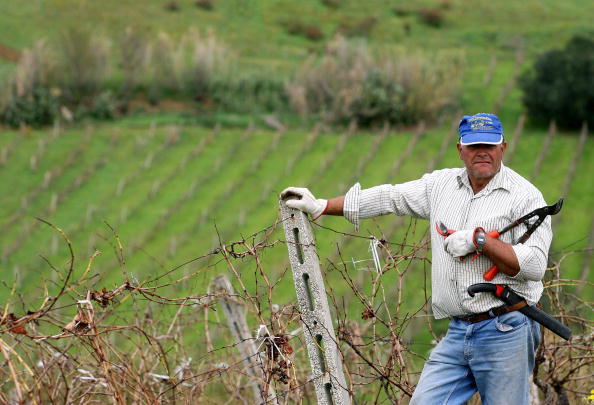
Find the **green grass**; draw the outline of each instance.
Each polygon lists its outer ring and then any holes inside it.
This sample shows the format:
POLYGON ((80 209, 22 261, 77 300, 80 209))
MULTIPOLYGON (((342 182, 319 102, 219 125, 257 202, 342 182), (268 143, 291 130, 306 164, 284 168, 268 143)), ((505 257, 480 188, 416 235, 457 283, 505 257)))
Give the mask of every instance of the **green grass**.
POLYGON ((413 46, 419 45, 428 39, 437 40, 436 47, 454 47, 461 43, 483 46, 509 47, 516 36, 522 35, 527 43, 552 45, 562 43, 574 32, 590 27, 588 16, 592 9, 591 2, 577 1, 565 3, 532 1, 520 3, 477 1, 470 6, 461 0, 447 2, 449 7, 443 7, 443 2, 429 0, 410 5, 405 3, 386 0, 373 0, 364 4, 353 0, 343 1, 337 9, 325 7, 320 1, 312 0, 296 3, 286 0, 262 0, 246 3, 239 1, 217 2, 213 11, 200 10, 190 1, 178 1, 181 10, 171 13, 163 7, 166 2, 157 0, 146 1, 141 8, 133 1, 116 2, 111 0, 100 3, 82 3, 71 0, 59 0, 50 5, 43 3, 29 3, 19 6, 3 0, 2 26, 4 30, 3 42, 18 49, 30 45, 35 38, 59 35, 60 28, 72 24, 90 24, 94 29, 115 36, 132 24, 149 32, 165 31, 180 35, 190 26, 213 29, 246 55, 275 58, 280 45, 289 47, 284 55, 301 54, 307 49, 308 42, 285 33, 281 25, 283 20, 297 16, 305 22, 319 24, 326 35, 331 35, 339 24, 346 19, 355 19, 371 16, 378 17, 378 22, 372 31, 371 39, 381 44, 405 40, 413 46), (419 24, 414 12, 423 7, 441 8, 445 18, 444 28, 436 29, 419 24), (397 7, 405 7, 413 11, 410 16, 398 17, 392 10, 397 7), (410 37, 406 38, 403 29, 404 21, 412 24, 410 37), (25 20, 30 21, 25 31, 20 24, 25 20), (542 30, 542 21, 547 21, 547 30, 542 30), (452 35, 442 35, 443 30, 452 35))
MULTIPOLYGON (((273 222, 276 215, 276 196, 286 185, 308 186, 318 195, 330 196, 343 194, 351 185, 346 182, 360 181, 364 187, 387 182, 404 182, 421 176, 450 129, 448 119, 439 127, 428 129, 394 178, 386 178, 388 172, 410 141, 413 130, 392 129, 361 173, 353 172, 376 140, 374 132, 358 132, 345 139, 339 133, 325 133, 317 137, 311 148, 301 153, 307 134, 301 130, 287 132, 276 147, 271 147, 272 132, 259 130, 244 138, 249 123, 261 124, 260 118, 234 117, 224 114, 209 119, 230 128, 216 133, 208 143, 214 129, 194 124, 210 122, 187 115, 135 115, 122 120, 115 125, 100 125, 97 129, 75 127, 54 137, 50 130, 25 133, 5 132, 0 147, 9 150, 8 161, 0 170, 3 177, 2 203, 4 211, 1 222, 11 230, 0 238, 5 253, 2 265, 8 274, 4 280, 8 286, 17 278, 22 286, 39 277, 56 279, 38 253, 60 263, 64 260, 65 246, 56 247, 56 235, 34 220, 33 216, 42 216, 62 227, 73 241, 81 257, 89 256, 96 247, 105 252, 95 261, 100 276, 95 287, 118 285, 130 273, 139 280, 208 251, 218 244, 218 237, 225 241, 236 240, 273 222), (107 241, 111 235, 103 221, 116 227, 126 247, 127 257, 126 267, 121 269, 107 241), (54 194, 60 198, 56 212, 50 213, 48 207, 54 194), (291 153, 300 157, 289 172, 285 168, 291 153), (200 142, 206 142, 202 152, 193 157, 191 152, 200 142), (55 173, 47 188, 41 187, 46 173, 55 173), (36 167, 31 166, 31 156, 37 153, 39 157, 36 167), (169 142, 172 132, 178 132, 176 142, 169 142), (85 173, 79 185, 71 185, 85 173), (116 191, 124 182, 122 193, 116 191), (90 138, 82 134, 92 131, 90 138)), ((587 205, 591 199, 586 175, 592 148, 588 142, 571 189, 577 198, 567 197, 571 213, 562 212, 558 226, 561 240, 556 239, 553 252, 560 255, 565 247, 580 249, 586 246, 590 223, 582 218, 591 218, 587 205)), ((555 138, 535 181, 549 203, 558 198, 577 143, 576 135, 562 133, 555 138)), ((469 73, 469 83, 465 104, 494 106, 515 69, 513 61, 501 59, 500 55, 492 78, 485 87, 482 82, 489 60, 485 61, 469 73)), ((520 139, 512 165, 521 175, 530 176, 546 135, 541 130, 527 128, 520 139)), ((506 98, 500 114, 509 134, 515 125, 520 94, 515 87, 506 98)), ((398 240, 404 237, 404 226, 392 231, 394 219, 381 218, 363 226, 362 234, 379 226, 398 240)), ((277 248, 265 255, 273 268, 281 269, 287 266, 286 251, 277 248)), ((566 275, 577 279, 580 275, 582 255, 572 255, 566 262, 566 275)), ((342 243, 337 235, 329 233, 327 243, 320 245, 321 257, 334 257, 337 243, 342 243)), ((460 166, 454 147, 447 151, 438 167, 460 166)), ((365 244, 347 243, 344 248, 344 258, 360 256, 365 244)), ((340 231, 352 231, 344 220, 328 217, 323 222, 340 231)), ((416 240, 426 231, 427 225, 420 222, 416 240)), ((422 288, 413 276, 411 290, 422 288)), ((420 306, 419 296, 412 295, 410 302, 420 306)), ((283 298, 290 284, 281 289, 283 298)))
MULTIPOLYGON (((320 52, 342 24, 372 17, 377 21, 365 39, 375 51, 383 53, 396 48, 409 52, 421 51, 430 55, 454 51, 465 55, 466 64, 465 85, 461 97, 465 110, 478 111, 488 109, 496 99, 503 83, 509 79, 518 46, 524 51, 525 61, 522 68, 527 68, 536 55, 552 47, 560 47, 575 33, 592 33, 590 19, 594 11, 593 3, 583 0, 568 2, 495 2, 484 0, 473 2, 471 6, 460 0, 428 0, 412 4, 386 0, 374 0, 362 3, 354 0, 344 0, 338 8, 325 7, 320 0, 308 0, 297 3, 286 0, 261 0, 247 3, 236 0, 216 3, 213 11, 200 10, 191 0, 177 0, 180 10, 175 12, 165 10, 165 0, 148 0, 140 7, 136 2, 107 0, 100 3, 82 3, 71 0, 58 0, 50 5, 40 2, 17 3, 1 0, 0 24, 3 43, 21 51, 40 39, 58 40, 68 27, 84 27, 109 38, 116 44, 128 26, 143 33, 151 40, 163 31, 178 39, 191 28, 213 32, 226 43, 239 58, 241 68, 255 67, 282 74, 294 71, 310 55, 320 52), (325 36, 321 42, 313 42, 301 37, 288 34, 286 28, 287 21, 299 21, 320 27, 325 36), (440 28, 428 27, 418 20, 417 13, 421 8, 433 8, 443 15, 444 25, 440 28), (497 56, 498 70, 490 85, 483 89, 482 79, 493 55, 497 56), (394 13, 395 7, 411 10, 409 15, 399 16, 394 13), (410 26, 410 32, 406 34, 405 25, 410 26)), ((503 107, 502 113, 517 114, 520 108, 517 92, 503 107)), ((6 78, 13 66, 0 58, 0 78, 6 78)), ((117 55, 112 62, 118 78, 117 55)))

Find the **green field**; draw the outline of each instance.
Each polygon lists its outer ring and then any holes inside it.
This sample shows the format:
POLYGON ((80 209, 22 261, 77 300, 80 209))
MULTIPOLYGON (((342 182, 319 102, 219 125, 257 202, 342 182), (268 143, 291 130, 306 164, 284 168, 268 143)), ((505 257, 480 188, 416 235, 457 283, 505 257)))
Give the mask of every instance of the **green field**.
MULTIPOLYGON (((0 237, 5 288, 0 296, 5 296, 14 282, 31 289, 34 280, 55 278, 41 254, 55 264, 65 260, 65 248, 56 233, 33 218, 42 217, 62 228, 73 242, 80 267, 96 248, 104 252, 95 260, 96 287, 112 286, 131 276, 141 280, 207 252, 223 241, 235 240, 272 224, 277 215, 277 194, 287 185, 303 185, 324 196, 341 195, 357 180, 365 187, 387 182, 395 183, 417 178, 428 168, 450 128, 451 115, 424 133, 409 156, 402 157, 415 129, 392 129, 378 141, 378 133, 329 129, 306 142, 315 129, 299 124, 282 133, 274 133, 263 124, 262 117, 222 113, 210 116, 164 114, 131 116, 113 124, 89 123, 71 127, 29 131, 4 131, 0 134, 2 197, 0 221, 5 231, 0 237), (110 245, 111 232, 104 221, 116 229, 124 244, 127 262, 124 276, 110 245)), ((42 37, 57 41, 66 28, 86 25, 115 42, 128 26, 154 36, 162 31, 179 38, 191 27, 213 31, 239 55, 240 66, 258 66, 285 75, 295 70, 308 54, 320 52, 335 33, 371 16, 375 19, 370 29, 352 39, 366 41, 378 53, 398 49, 435 55, 444 52, 460 52, 465 64, 460 100, 465 112, 498 111, 504 123, 508 140, 516 130, 521 110, 521 93, 513 81, 541 51, 561 45, 575 33, 587 33, 593 9, 591 2, 473 2, 472 7, 461 1, 427 1, 416 4, 382 1, 367 2, 341 1, 336 9, 313 0, 295 4, 287 1, 215 2, 212 10, 200 9, 190 2, 177 1, 178 11, 167 10, 167 3, 153 0, 140 9, 135 3, 85 3, 62 1, 55 4, 33 3, 18 6, 5 2, 0 20, 3 44, 20 51, 42 37), (324 37, 318 42, 287 33, 286 26, 292 19, 320 27, 324 37), (420 20, 422 9, 437 10, 443 19, 441 27, 431 27, 420 20), (27 19, 27 30, 17 28, 27 19)), ((542 190, 546 200, 552 202, 565 193, 565 208, 555 221, 556 236, 552 250, 552 260, 563 258, 564 278, 583 278, 592 230, 592 147, 590 138, 576 151, 580 134, 560 132, 548 144, 545 129, 531 128, 529 120, 520 131, 511 166, 530 179, 542 190)), ((407 223, 384 217, 377 221, 395 242, 402 238, 407 223)), ((320 257, 335 257, 337 235, 320 230, 320 257)), ((267 264, 277 272, 287 265, 286 252, 277 246, 267 257, 267 264)), ((433 162, 433 169, 460 165, 452 144, 442 159, 433 162)), ((345 257, 366 256, 366 245, 348 242, 345 257)), ((329 218, 322 222, 342 231, 351 230, 344 220, 329 218)), ((4 60, 0 66, 6 74, 15 66, 4 60)), ((370 221, 361 233, 365 235, 376 225, 370 221)))
MULTIPOLYGON (((480 57, 485 51, 503 51, 515 48, 520 43, 526 45, 530 53, 565 43, 573 34, 591 31, 592 3, 587 1, 556 2, 552 1, 508 2, 474 1, 471 5, 461 0, 436 1, 428 0, 413 3, 384 0, 373 0, 363 3, 352 0, 339 1, 337 8, 327 7, 320 1, 308 0, 297 3, 286 0, 260 0, 247 3, 237 0, 213 1, 213 10, 202 10, 187 0, 177 1, 179 11, 168 11, 165 7, 167 1, 147 0, 140 8, 137 2, 108 0, 100 3, 82 3, 71 0, 61 0, 50 3, 34 2, 19 5, 3 0, 0 21, 3 31, 2 40, 4 44, 21 50, 40 38, 59 36, 68 25, 90 25, 94 30, 115 38, 129 26, 152 33, 166 32, 179 36, 192 26, 201 29, 212 29, 247 59, 253 58, 263 62, 274 60, 278 64, 289 64, 304 57, 312 44, 302 37, 290 35, 286 32, 286 22, 294 19, 318 26, 327 40, 341 27, 368 17, 375 17, 377 21, 369 33, 369 40, 379 46, 401 46, 411 49, 442 49, 461 48, 480 57), (444 26, 439 29, 420 24, 415 12, 422 8, 438 8, 444 11, 444 26), (406 34, 404 26, 407 22, 411 26, 410 35, 406 34), (24 21, 28 22, 26 30, 21 27, 24 21)), ((314 45, 321 46, 323 41, 314 45)))
MULTIPOLYGON (((283 133, 258 128, 224 129, 169 125, 140 128, 131 126, 101 125, 61 130, 34 131, 29 133, 3 132, 1 147, 7 157, 0 170, 2 178, 2 228, 8 230, 1 235, 3 279, 9 288, 15 279, 20 287, 30 287, 32 281, 50 277, 51 272, 39 253, 57 264, 64 260, 65 248, 54 231, 33 218, 41 217, 62 228, 72 241, 81 267, 95 248, 105 252, 95 261, 94 270, 101 275, 96 287, 111 286, 123 280, 108 243, 96 235, 110 236, 104 220, 116 229, 125 247, 127 270, 140 280, 207 252, 219 244, 215 224, 223 241, 238 240, 272 224, 277 216, 277 194, 288 185, 307 185, 317 195, 330 196, 343 194, 357 180, 365 187, 388 182, 401 182, 420 177, 436 155, 450 124, 427 130, 391 179, 387 176, 413 137, 414 131, 391 130, 382 139, 378 134, 356 131, 352 134, 335 132, 319 133, 309 144, 305 141, 312 132, 291 129, 283 133), (286 164, 297 157, 291 167, 286 164)), ((548 202, 555 202, 568 187, 564 209, 556 219, 552 259, 557 260, 568 250, 578 251, 588 246, 592 220, 591 170, 594 150, 589 139, 576 157, 578 136, 561 132, 552 139, 548 151, 543 151, 543 134, 525 129, 519 138, 510 163, 519 173, 532 178, 548 202), (570 166, 576 163, 575 175, 569 178, 570 166), (534 168, 543 152, 542 166, 534 168)), ((569 257, 563 266, 564 278, 581 278, 583 252, 569 257)), ((331 256, 335 235, 319 230, 321 257, 331 256)), ((436 168, 459 166, 453 142, 436 168)), ((276 248, 267 261, 271 269, 286 264, 285 250, 276 248)), ((342 231, 352 231, 343 219, 325 218, 321 223, 342 231)), ((366 245, 350 246, 354 256, 366 256, 366 245)), ((387 232, 396 218, 388 217, 379 221, 387 232)), ((374 226, 369 220, 359 234, 366 235, 374 226)), ((390 240, 398 241, 399 229, 390 240)))
MULTIPOLYGON (((114 73, 106 85, 117 89, 121 80, 119 47, 126 28, 132 28, 153 42, 162 31, 177 40, 191 29, 212 32, 226 43, 231 54, 237 57, 236 75, 255 70, 286 79, 311 56, 320 54, 328 42, 339 32, 357 41, 365 41, 378 55, 387 55, 399 50, 412 54, 420 53, 432 56, 453 53, 460 55, 464 61, 464 85, 460 95, 461 107, 469 111, 481 111, 504 99, 497 108, 506 120, 515 120, 521 111, 519 91, 512 87, 509 96, 502 98, 502 91, 515 74, 526 69, 538 54, 553 47, 562 47, 574 34, 591 34, 591 18, 594 14, 594 6, 588 1, 554 2, 504 2, 476 1, 471 4, 460 0, 426 0, 412 4, 397 1, 375 0, 362 3, 352 0, 337 1, 338 7, 328 7, 319 0, 308 0, 297 3, 286 0, 261 0, 246 3, 238 0, 212 1, 212 10, 201 9, 190 0, 149 0, 139 7, 136 2, 120 2, 82 3, 70 0, 61 0, 50 4, 32 1, 25 4, 2 1, 0 18, 1 44, 20 52, 42 39, 57 42, 58 49, 64 33, 70 29, 85 29, 112 41, 113 59, 109 63, 114 73), (289 33, 292 22, 313 26, 323 34, 320 40, 309 40, 302 35, 289 33), (438 14, 441 26, 436 27, 423 23, 420 16, 424 10, 431 10, 438 14), (176 3, 177 11, 168 10, 169 3, 176 3), (368 28, 357 30, 360 24, 368 28)), ((7 78, 15 68, 13 63, 3 59, 0 51, 0 79, 7 78)))
MULTIPOLYGON (((259 263, 251 256, 230 260, 238 274, 212 249, 246 239, 248 245, 285 239, 280 225, 267 238, 261 231, 278 220, 278 193, 288 185, 308 186, 318 196, 343 194, 356 180, 365 186, 416 179, 430 168, 460 166, 452 138, 442 156, 440 150, 451 131, 451 123, 428 129, 416 140, 414 130, 393 129, 384 134, 361 131, 309 130, 296 129, 278 132, 253 126, 241 129, 168 124, 149 125, 128 123, 104 124, 26 132, 3 131, 1 135, 1 205, 2 245, 0 299, 11 303, 6 309, 17 314, 39 307, 46 296, 58 294, 71 258, 59 233, 34 218, 39 217, 58 226, 68 235, 74 249, 75 263, 71 279, 81 284, 59 301, 64 308, 53 313, 67 320, 72 316, 71 301, 88 291, 112 290, 128 281, 140 286, 161 286, 156 292, 165 298, 201 297, 209 292, 215 276, 226 273, 242 297, 256 296, 265 320, 272 305, 291 306, 296 300, 286 247, 282 242, 259 251, 259 263), (124 247, 121 254, 111 227, 115 229, 124 247), (89 261, 95 250, 100 252, 87 272, 89 261), (275 287, 268 289, 264 276, 275 287)), ((593 194, 590 174, 594 169, 594 149, 589 138, 581 149, 576 134, 557 133, 545 151, 542 131, 522 130, 508 163, 526 177, 532 177, 550 204, 563 195, 566 202, 554 225, 555 234, 550 257, 553 262, 561 261, 559 276, 552 271, 546 277, 591 281, 591 256, 586 248, 591 244, 593 194)), ((422 250, 412 259, 404 259, 426 233, 429 223, 388 216, 363 222, 359 236, 387 237, 392 253, 403 260, 380 278, 390 311, 396 311, 400 322, 409 317, 401 336, 408 349, 424 357, 433 340, 422 314, 413 316, 429 300, 429 265, 422 250)), ((368 241, 314 226, 319 256, 329 293, 345 318, 368 325, 360 319, 365 307, 351 290, 355 287, 363 296, 372 297, 375 286, 368 241), (353 288, 344 279, 352 278, 353 288)), ((171 317, 195 326, 182 328, 185 356, 205 355, 210 365, 235 355, 234 349, 204 353, 202 312, 191 307, 185 309, 152 304, 137 294, 124 293, 101 313, 103 327, 140 322, 137 313, 154 314, 158 330, 168 329, 171 317)), ((224 318, 217 312, 210 315, 215 347, 226 348, 231 338, 223 328, 224 318)), ((318 223, 335 231, 353 233, 355 229, 342 218, 324 217, 318 223)), ((132 350, 123 335, 112 335, 122 353, 132 350)), ((567 287, 568 292, 578 291, 582 300, 591 300, 592 289, 567 287)), ((448 322, 432 321, 434 333, 443 334, 448 322)), ((423 357, 412 360, 411 367, 419 370, 423 357)), ((250 327, 257 323, 250 305, 250 327)), ((176 348, 177 340, 163 343, 168 348, 176 348)), ((389 265, 389 258, 381 252, 382 264, 389 265)), ((581 311, 585 310, 577 301, 569 304, 581 311)), ((503 122, 510 132, 516 122, 503 122)), ((246 245, 237 245, 237 252, 245 251, 246 245)))

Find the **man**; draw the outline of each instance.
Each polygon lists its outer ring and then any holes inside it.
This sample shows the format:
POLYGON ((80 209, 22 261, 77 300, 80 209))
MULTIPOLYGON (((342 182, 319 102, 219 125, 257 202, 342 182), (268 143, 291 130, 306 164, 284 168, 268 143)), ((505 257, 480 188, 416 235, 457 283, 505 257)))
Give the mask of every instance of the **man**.
POLYGON ((540 326, 525 315, 506 306, 491 294, 468 295, 466 287, 483 281, 483 273, 494 264, 501 270, 492 282, 509 285, 531 304, 538 302, 543 290, 541 280, 546 269, 548 251, 552 237, 549 217, 524 244, 512 245, 525 230, 519 226, 495 240, 483 231, 501 229, 526 213, 546 205, 541 193, 528 181, 501 163, 506 147, 502 126, 496 115, 482 113, 463 117, 459 125, 459 141, 456 146, 465 168, 437 170, 405 184, 383 185, 363 190, 357 182, 345 196, 328 200, 315 198, 308 189, 289 187, 280 196, 296 195, 299 199, 287 200, 287 206, 309 213, 315 221, 321 215, 343 215, 358 228, 360 219, 392 213, 430 220, 432 251, 432 310, 436 319, 451 318, 447 334, 432 351, 411 400, 411 404, 462 404, 478 390, 484 404, 529 404, 529 378, 533 368, 535 351, 540 342, 540 326), (435 224, 440 221, 458 231, 445 238, 436 231, 435 224), (459 260, 474 251, 483 253, 475 260, 459 260))

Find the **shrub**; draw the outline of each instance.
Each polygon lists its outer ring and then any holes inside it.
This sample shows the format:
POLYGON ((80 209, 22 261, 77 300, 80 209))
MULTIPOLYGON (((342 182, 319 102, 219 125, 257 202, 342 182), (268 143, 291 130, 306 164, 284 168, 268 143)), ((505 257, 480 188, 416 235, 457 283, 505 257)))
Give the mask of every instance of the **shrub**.
POLYGON ((2 88, 2 99, 0 103, 0 121, 16 128, 23 125, 40 126, 51 124, 57 115, 57 108, 58 102, 57 97, 58 89, 52 93, 50 89, 56 70, 55 58, 45 41, 39 41, 23 52, 15 71, 14 75, 2 88))
POLYGON ((519 83, 523 93, 523 102, 531 119, 538 123, 547 123, 552 120, 556 121, 558 125, 569 128, 579 128, 585 120, 590 126, 594 125, 594 69, 594 42, 591 38, 575 36, 567 44, 564 49, 551 50, 538 57, 533 66, 532 70, 525 73, 520 77, 519 83))
POLYGON ((173 0, 166 2, 163 6, 165 10, 173 12, 176 12, 180 10, 180 6, 178 2, 174 0, 173 0))
POLYGON ((87 118, 85 117, 101 120, 110 120, 114 118, 116 113, 118 103, 112 93, 108 91, 104 91, 95 98, 90 106, 85 108, 84 106, 77 111, 77 118, 87 118))
POLYGON ((322 4, 326 6, 327 7, 335 9, 339 7, 341 4, 341 0, 321 0, 322 4))
POLYGON ((91 33, 90 29, 83 29, 71 27, 62 34, 56 50, 58 54, 58 65, 56 83, 62 91, 61 97, 66 104, 77 105, 90 104, 95 97, 99 95, 110 73, 110 57, 111 43, 105 38, 91 33))
POLYGON ((337 30, 338 33, 346 37, 369 37, 374 27, 377 23, 377 17, 369 16, 353 22, 351 21, 343 21, 340 25, 337 30))
POLYGON ((395 7, 393 10, 394 14, 399 17, 403 17, 411 15, 413 12, 411 8, 407 7, 395 7))
POLYGON ((312 41, 321 41, 324 37, 322 30, 318 26, 310 24, 305 24, 299 21, 290 21, 285 25, 288 34, 292 35, 299 36, 306 38, 312 41))
POLYGON ((1 103, 0 110, 2 121, 13 126, 25 125, 38 126, 51 124, 56 117, 60 106, 65 106, 79 116, 79 110, 102 111, 94 115, 106 117, 106 110, 101 106, 106 96, 101 96, 110 71, 110 44, 105 38, 91 34, 90 30, 69 28, 58 38, 58 42, 49 44, 43 41, 38 42, 30 49, 25 51, 4 93, 5 100, 1 103))
POLYGON ((132 93, 139 85, 143 75, 147 69, 147 64, 149 57, 149 44, 145 35, 141 32, 128 27, 120 37, 118 42, 119 48, 120 66, 123 72, 124 79, 121 88, 122 95, 126 98, 130 98, 132 93))
POLYGON ((211 10, 214 8, 214 5, 212 0, 197 0, 195 3, 196 7, 200 8, 201 9, 210 11, 211 10))
POLYGON ((188 90, 191 97, 196 100, 204 100, 211 84, 217 75, 225 73, 229 63, 229 53, 227 47, 210 32, 205 36, 201 36, 196 30, 190 30, 186 35, 182 41, 182 47, 187 46, 189 58, 181 68, 180 75, 184 88, 188 90))
POLYGON ((150 45, 150 59, 149 63, 150 69, 150 76, 149 99, 153 102, 157 102, 162 97, 164 93, 176 93, 179 87, 177 77, 177 72, 175 68, 177 55, 174 43, 170 36, 163 32, 160 32, 155 42, 150 45))
POLYGON ((210 32, 204 36, 192 29, 176 42, 168 34, 160 33, 157 41, 152 48, 151 65, 152 66, 150 96, 155 102, 165 94, 188 96, 196 100, 204 100, 208 88, 215 75, 224 72, 229 61, 229 53, 226 46, 210 32))
POLYGON ((330 121, 340 121, 346 119, 350 116, 350 105, 360 92, 362 83, 371 63, 371 57, 367 48, 363 43, 350 42, 339 36, 329 43, 321 60, 311 58, 304 63, 294 79, 287 84, 287 92, 291 104, 297 113, 304 117, 316 112, 330 121))
POLYGON ((442 10, 438 8, 424 8, 420 10, 419 9, 418 14, 419 20, 424 24, 435 28, 439 28, 444 25, 445 19, 444 14, 442 10))
MULTIPOLYGON (((69 29, 55 42, 48 45, 43 41, 24 51, 13 76, 0 88, 0 119, 10 125, 44 125, 50 123, 61 107, 73 112, 75 118, 91 117, 98 119, 110 119, 118 112, 125 112, 126 106, 136 91, 147 88, 150 102, 158 102, 163 95, 202 101, 207 100, 217 76, 226 74, 231 56, 226 47, 211 33, 203 35, 192 29, 178 40, 174 40, 162 32, 151 44, 141 32, 128 29, 118 41, 119 62, 123 75, 122 85, 115 94, 106 90, 110 73, 110 44, 105 38, 92 34, 87 30, 69 29)), ((267 100, 265 105, 277 104, 285 97, 280 89, 275 99, 271 94, 273 88, 278 90, 282 85, 277 83, 273 86, 254 84, 236 86, 239 91, 245 88, 248 93, 247 99, 267 100)), ((235 97, 243 98, 234 92, 235 97)), ((221 100, 230 100, 222 96, 221 100)))
POLYGON ((38 87, 49 87, 55 79, 56 70, 58 70, 56 65, 55 56, 47 42, 42 40, 35 43, 31 48, 24 50, 16 68, 15 74, 12 79, 8 91, 18 98, 27 94, 32 94, 33 90, 38 87))
POLYGON ((397 124, 409 124, 423 120, 430 121, 434 119, 445 109, 455 106, 461 66, 457 58, 452 58, 450 54, 442 54, 435 60, 431 60, 421 54, 408 54, 386 55, 380 58, 372 56, 364 42, 351 42, 339 37, 330 43, 326 52, 320 60, 311 59, 305 63, 294 79, 287 84, 286 89, 292 108, 302 116, 319 115, 328 121, 338 123, 347 123, 354 119, 362 126, 380 125, 384 123, 397 124))
POLYGON ((281 78, 271 72, 251 72, 240 74, 231 71, 228 75, 218 77, 211 85, 209 89, 209 96, 219 108, 227 111, 242 112, 275 112, 286 110, 288 105, 288 100, 284 90, 285 81, 281 78))
POLYGON ((401 123, 407 121, 404 109, 405 99, 406 94, 403 88, 389 77, 377 70, 373 70, 366 75, 364 79, 361 94, 353 103, 350 108, 352 115, 360 126, 368 127, 374 125, 380 125, 384 123, 401 123))
POLYGON ((8 125, 12 127, 20 127, 24 125, 38 127, 52 124, 56 118, 58 109, 56 98, 52 96, 46 88, 42 87, 35 87, 20 95, 16 94, 11 98, 7 102, 3 107, 1 113, 0 120, 8 125))

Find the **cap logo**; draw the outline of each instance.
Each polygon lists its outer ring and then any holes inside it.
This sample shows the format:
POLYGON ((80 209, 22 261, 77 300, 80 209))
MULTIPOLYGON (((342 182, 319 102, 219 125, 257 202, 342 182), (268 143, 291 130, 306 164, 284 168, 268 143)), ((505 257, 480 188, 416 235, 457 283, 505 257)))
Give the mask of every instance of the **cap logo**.
POLYGON ((471 130, 474 131, 479 131, 494 130, 495 128, 491 119, 487 117, 474 117, 469 119, 471 123, 471 130))

